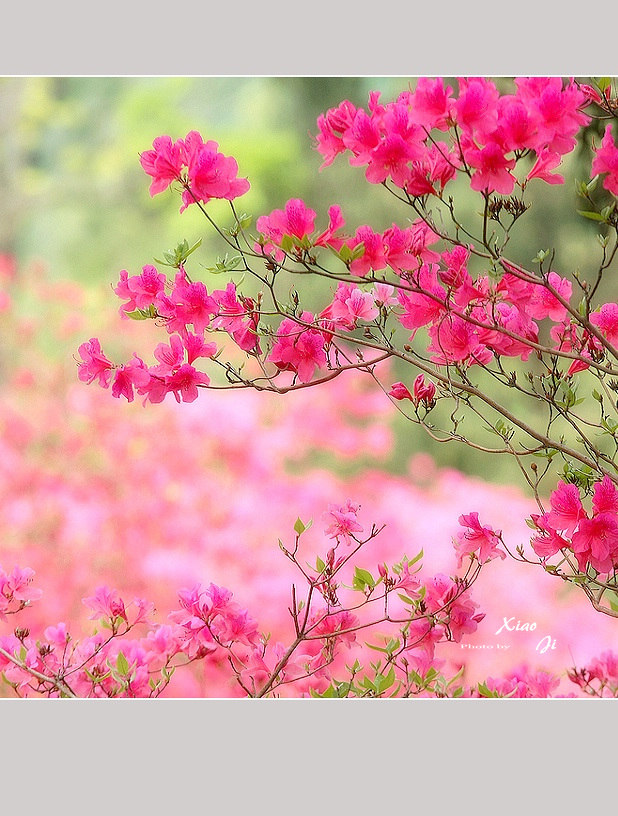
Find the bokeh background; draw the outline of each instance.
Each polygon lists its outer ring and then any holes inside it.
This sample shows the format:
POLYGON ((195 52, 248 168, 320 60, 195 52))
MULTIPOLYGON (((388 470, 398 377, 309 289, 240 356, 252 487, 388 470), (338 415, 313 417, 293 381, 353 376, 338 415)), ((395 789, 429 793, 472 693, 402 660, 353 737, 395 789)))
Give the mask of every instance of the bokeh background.
MULTIPOLYGON (((225 250, 195 207, 180 215, 178 197, 169 191, 152 199, 137 157, 162 133, 176 139, 195 129, 238 160, 241 176, 250 178, 251 188, 240 206, 255 218, 298 196, 317 212, 320 226, 330 205, 341 204, 349 229, 369 223, 377 230, 404 223, 410 214, 381 187, 374 187, 342 158, 319 173, 322 159, 313 146, 317 116, 345 99, 365 107, 370 90, 380 90, 386 102, 415 83, 415 77, 8 77, 0 78, 0 269, 4 294, 0 378, 2 397, 1 565, 28 557, 53 597, 62 575, 72 591, 50 608, 59 615, 80 616, 79 591, 89 595, 94 581, 140 575, 135 587, 156 588, 165 604, 183 580, 238 581, 231 589, 260 608, 285 596, 291 575, 272 566, 272 546, 299 515, 316 516, 327 502, 362 497, 367 522, 389 519, 393 532, 378 558, 426 549, 428 565, 447 570, 454 566, 450 542, 460 513, 483 508, 488 522, 509 531, 513 547, 527 538, 524 516, 534 508, 516 485, 517 472, 508 460, 490 461, 457 444, 434 446, 425 434, 393 412, 384 396, 359 383, 334 388, 323 397, 309 389, 278 404, 263 395, 206 395, 193 406, 122 404, 106 392, 77 382, 75 352, 82 341, 97 335, 111 356, 153 347, 154 327, 120 322, 112 289, 122 268, 132 275, 183 239, 203 242, 195 261, 206 266, 225 250), (264 516, 265 491, 278 497, 264 516)), ((580 599, 542 573, 512 565, 490 564, 496 578, 488 582, 485 599, 502 592, 503 605, 492 608, 493 618, 535 616, 561 644, 553 668, 584 661, 615 640, 610 621, 592 612, 580 599)), ((555 249, 557 271, 586 270, 597 226, 578 215, 574 178, 589 178, 591 140, 600 140, 600 126, 593 121, 582 144, 563 163, 566 186, 532 185, 532 207, 511 240, 511 257, 528 264, 540 249, 555 249)), ((498 671, 495 653, 466 656, 476 673, 498 671)), ((531 639, 520 638, 508 656, 540 661, 531 639)), ((309 308, 322 308, 325 301, 312 284, 300 291, 309 308)), ((463 188, 458 193, 463 210, 473 219, 479 200, 463 188)), ((601 295, 615 300, 617 286, 610 278, 601 295)), ((201 686, 181 689, 179 694, 203 694, 201 686)), ((207 286, 222 286, 204 270, 207 286)), ((213 217, 225 212, 212 202, 213 217)), ((509 78, 496 81, 508 91, 509 78)), ((392 381, 403 378, 395 366, 392 381)))

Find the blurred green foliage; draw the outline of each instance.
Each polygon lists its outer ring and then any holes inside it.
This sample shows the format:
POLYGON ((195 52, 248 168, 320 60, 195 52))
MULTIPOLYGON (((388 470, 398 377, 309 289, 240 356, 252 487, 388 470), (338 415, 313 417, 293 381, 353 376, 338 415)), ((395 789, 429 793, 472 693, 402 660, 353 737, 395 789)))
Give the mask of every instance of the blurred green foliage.
MULTIPOLYGON (((10 77, 0 78, 0 207, 3 215, 0 227, 0 252, 14 252, 21 266, 38 258, 48 267, 51 280, 71 280, 100 289, 116 282, 121 268, 133 274, 184 239, 191 243, 204 239, 195 262, 210 267, 225 248, 196 207, 179 215, 179 196, 170 190, 151 199, 148 192, 149 181, 137 159, 158 135, 168 134, 175 140, 193 129, 218 142, 221 151, 238 159, 240 176, 248 177, 252 188, 237 206, 255 217, 282 206, 289 197, 301 197, 318 212, 317 227, 326 226, 328 206, 340 203, 350 231, 365 223, 380 231, 395 222, 403 226, 414 214, 383 189, 366 183, 362 168, 353 168, 340 156, 331 167, 318 172, 322 159, 313 146, 317 116, 347 98, 357 106, 366 106, 370 90, 381 90, 383 102, 395 98, 400 91, 414 86, 415 77, 10 77)), ((567 157, 560 170, 567 178, 566 186, 551 186, 535 180, 530 185, 532 207, 513 234, 509 249, 512 259, 528 265, 540 249, 555 249, 555 269, 564 275, 598 262, 597 225, 575 213, 581 205, 575 194, 574 178, 589 179, 591 140, 600 141, 601 123, 593 121, 581 146, 567 157)), ((436 446, 422 431, 401 418, 394 419, 399 444, 391 466, 401 468, 412 449, 431 450, 441 463, 503 481, 515 476, 509 459, 493 459, 488 470, 487 457, 456 444, 436 446)), ((475 222, 480 199, 463 184, 454 192, 462 219, 475 222)), ((326 301, 308 281, 299 288, 308 308, 321 309, 326 301)), ((208 204, 214 218, 229 223, 229 210, 222 201, 208 204)), ((609 275, 600 296, 616 299, 616 282, 609 275)), ((514 89, 509 78, 497 79, 504 92, 514 89)), ((118 308, 112 294, 108 308, 118 308)))

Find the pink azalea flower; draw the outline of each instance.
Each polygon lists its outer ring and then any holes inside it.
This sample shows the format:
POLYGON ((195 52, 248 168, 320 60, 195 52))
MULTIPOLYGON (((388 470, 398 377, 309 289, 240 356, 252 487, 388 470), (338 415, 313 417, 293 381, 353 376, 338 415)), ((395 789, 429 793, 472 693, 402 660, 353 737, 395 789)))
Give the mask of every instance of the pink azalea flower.
POLYGON ((93 596, 87 597, 82 600, 83 604, 93 610, 94 614, 89 617, 92 620, 100 618, 114 618, 121 617, 126 621, 128 620, 124 602, 119 596, 117 590, 111 590, 104 585, 97 588, 93 596))
POLYGON ((427 349, 433 353, 432 362, 443 365, 454 363, 465 363, 469 365, 488 363, 494 357, 492 353, 480 340, 475 327, 461 317, 447 313, 445 317, 429 328, 429 334, 431 342, 427 349))
POLYGON ((362 525, 358 522, 357 515, 361 505, 348 499, 344 505, 328 504, 327 511, 323 512, 322 519, 325 525, 325 533, 331 538, 337 539, 342 538, 348 546, 352 544, 351 534, 364 531, 362 525))
POLYGON ((383 234, 383 244, 386 254, 386 263, 390 267, 399 275, 404 271, 410 271, 418 268, 418 259, 413 250, 414 235, 411 228, 401 229, 397 224, 393 223, 392 227, 387 229, 383 234))
POLYGON ((78 376, 81 381, 89 384, 98 378, 99 385, 104 388, 108 388, 110 383, 113 366, 112 362, 104 355, 101 349, 100 342, 95 337, 89 340, 78 347, 78 352, 83 362, 79 363, 78 376))
POLYGON ((559 534, 551 525, 549 518, 549 514, 546 513, 541 516, 537 515, 532 515, 532 520, 535 524, 538 531, 540 531, 531 538, 531 544, 536 554, 541 558, 547 558, 554 555, 563 549, 570 549, 570 543, 559 534))
POLYGON ((618 196, 618 148, 615 143, 612 136, 612 124, 606 126, 601 146, 595 150, 595 156, 592 163, 591 170, 591 176, 593 177, 597 174, 608 173, 603 182, 603 186, 612 193, 618 196))
POLYGON ((465 133, 474 133, 481 137, 493 132, 497 127, 499 93, 493 81, 482 78, 459 78, 459 96, 454 105, 456 119, 459 126, 465 133))
POLYGON ((168 375, 179 368, 184 361, 185 349, 182 340, 178 335, 175 334, 170 337, 170 344, 159 343, 154 352, 155 358, 159 361, 159 365, 151 368, 150 372, 157 375, 164 376, 168 375))
POLYGON ((596 514, 608 512, 618 514, 618 490, 615 484, 610 477, 606 475, 600 482, 595 483, 593 490, 592 508, 596 514))
POLYGON ((122 307, 121 311, 132 311, 136 309, 147 309, 157 298, 164 291, 166 276, 158 271, 153 265, 145 265, 141 274, 129 277, 124 269, 121 273, 121 279, 115 291, 119 296, 130 297, 130 303, 122 307))
POLYGON ((597 326, 609 343, 618 347, 618 304, 614 303, 605 303, 601 308, 599 312, 593 312, 590 316, 590 321, 593 325, 597 326))
MULTIPOLYGON (((526 310, 530 316, 536 319, 543 319, 548 317, 555 322, 562 322, 567 314, 566 308, 545 286, 538 284, 533 287, 532 296, 526 306, 526 310)), ((570 281, 561 277, 553 271, 548 274, 548 282, 565 301, 569 302, 572 294, 572 285, 570 281)))
POLYGON ((528 181, 534 178, 539 178, 550 184, 563 184, 565 180, 564 176, 549 172, 555 169, 561 164, 562 158, 559 153, 552 152, 546 147, 538 156, 537 160, 527 176, 528 181))
POLYGON ((493 136, 504 148, 506 152, 525 149, 535 148, 539 145, 538 126, 540 117, 537 111, 533 109, 516 96, 506 95, 499 98, 498 107, 499 116, 497 129, 493 136))
POLYGON ((397 400, 408 400, 412 401, 413 398, 411 393, 407 387, 401 382, 397 382, 392 385, 390 390, 388 394, 397 400))
POLYGON ((408 162, 417 157, 417 152, 399 135, 395 133, 389 133, 371 153, 365 175, 368 181, 373 184, 381 184, 390 176, 394 184, 402 189, 406 186, 409 175, 408 162))
POLYGON ((386 250, 382 234, 374 232, 371 227, 367 225, 363 225, 357 229, 354 238, 348 241, 348 246, 352 249, 362 243, 364 246, 364 252, 361 257, 353 260, 350 265, 350 272, 355 275, 363 277, 371 271, 379 271, 387 267, 386 250))
POLYGON ((561 531, 568 537, 572 536, 581 519, 585 517, 585 512, 582 505, 578 488, 561 480, 558 486, 550 497, 551 511, 548 515, 548 522, 556 531, 561 531))
POLYGON ((432 381, 425 383, 424 374, 420 373, 415 379, 413 385, 413 400, 417 405, 422 402, 427 406, 432 405, 434 401, 436 392, 436 386, 432 381))
POLYGON ((206 203, 213 198, 231 200, 242 195, 250 189, 249 180, 237 178, 238 164, 234 158, 225 156, 218 151, 218 144, 212 140, 204 143, 200 134, 196 131, 191 131, 183 142, 188 168, 187 174, 190 187, 190 191, 185 190, 182 196, 183 202, 182 211, 196 200, 206 203))
POLYGON ((133 358, 127 363, 116 368, 112 385, 112 396, 116 398, 123 396, 131 403, 134 399, 134 388, 141 388, 147 385, 150 381, 151 376, 143 361, 134 353, 133 358))
POLYGON ((473 190, 482 191, 489 193, 494 192, 504 195, 511 195, 517 179, 509 171, 514 168, 516 163, 515 159, 507 159, 502 148, 498 143, 491 141, 481 148, 471 146, 464 150, 466 162, 475 170, 471 178, 470 185, 473 190))
POLYGON ((377 122, 372 119, 361 107, 356 112, 352 124, 342 135, 343 143, 354 155, 349 159, 349 163, 353 166, 357 166, 366 164, 370 161, 373 150, 377 147, 380 142, 380 131, 377 122))
POLYGON ((22 602, 30 602, 40 599, 43 593, 41 589, 31 586, 35 574, 34 570, 28 567, 22 568, 16 565, 10 573, 0 577, 0 593, 6 598, 13 599, 22 602))
POLYGON ((429 130, 436 128, 443 131, 447 130, 453 114, 454 102, 452 98, 453 90, 451 86, 445 86, 442 78, 433 79, 420 77, 411 98, 411 105, 414 121, 429 130))
POLYGON ((324 115, 320 115, 317 121, 319 131, 316 137, 316 149, 325 158, 319 170, 332 164, 336 156, 346 151, 346 147, 341 137, 352 125, 357 108, 350 102, 345 100, 336 108, 332 108, 324 115))
POLYGON ((491 526, 484 526, 479 522, 478 512, 473 512, 467 515, 459 516, 458 522, 466 529, 457 533, 456 547, 458 559, 458 567, 461 567, 464 557, 473 553, 477 554, 478 560, 482 564, 496 557, 505 558, 506 554, 497 547, 501 542, 501 531, 495 531, 491 526))
POLYGON ((153 196, 163 191, 175 180, 179 179, 185 162, 184 146, 181 140, 172 143, 171 137, 166 135, 155 138, 153 142, 153 149, 145 151, 140 154, 140 163, 145 172, 153 178, 149 189, 150 195, 153 196))
POLYGON ((205 373, 197 371, 192 365, 185 363, 166 380, 167 391, 173 393, 177 401, 188 403, 195 401, 198 396, 198 385, 208 386, 210 382, 210 378, 205 373))
POLYGON ((338 205, 333 205, 328 209, 329 220, 329 224, 326 230, 319 235, 313 242, 314 246, 332 247, 335 251, 339 251, 344 242, 344 238, 335 234, 345 226, 345 220, 343 217, 341 209, 338 205))
POLYGON ((572 548, 575 554, 580 571, 585 572, 588 563, 600 573, 607 574, 618 564, 618 517, 613 513, 604 512, 596 515, 591 519, 585 517, 580 520, 578 528, 572 537, 572 548))

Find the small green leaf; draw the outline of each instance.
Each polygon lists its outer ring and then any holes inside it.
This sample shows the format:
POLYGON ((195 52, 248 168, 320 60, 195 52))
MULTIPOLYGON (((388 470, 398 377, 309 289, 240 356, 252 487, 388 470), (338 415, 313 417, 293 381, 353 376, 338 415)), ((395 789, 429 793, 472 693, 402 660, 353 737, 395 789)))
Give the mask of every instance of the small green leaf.
POLYGON ((129 668, 129 664, 127 660, 122 651, 118 653, 116 667, 120 675, 127 675, 129 668))
POLYGON ((154 316, 156 316, 156 310, 153 316, 152 312, 151 314, 152 305, 149 310, 136 309, 136 310, 130 312, 126 312, 127 316, 133 320, 144 320, 149 319, 154 316))
POLYGON ((579 214, 588 219, 600 222, 604 222, 606 219, 600 214, 595 212, 589 211, 585 211, 577 210, 578 214, 579 214))
POLYGON ((302 535, 307 528, 306 526, 298 516, 293 528, 294 530, 299 536, 302 535))

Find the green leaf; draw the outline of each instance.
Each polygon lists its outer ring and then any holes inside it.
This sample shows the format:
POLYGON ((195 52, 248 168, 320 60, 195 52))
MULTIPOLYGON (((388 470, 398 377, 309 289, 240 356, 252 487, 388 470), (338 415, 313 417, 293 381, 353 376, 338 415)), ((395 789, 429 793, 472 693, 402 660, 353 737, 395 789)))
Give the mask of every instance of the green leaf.
POLYGON ((129 664, 127 660, 122 651, 118 653, 116 667, 120 675, 127 675, 129 668, 129 664))
POLYGON ((372 589, 376 586, 376 582, 370 572, 359 567, 356 567, 354 575, 353 586, 354 589, 364 591, 366 585, 372 589))
POLYGON ((151 306, 149 310, 136 309, 136 310, 130 312, 126 312, 127 316, 133 320, 144 320, 149 319, 156 315, 151 314, 151 306))
POLYGON ((598 174, 585 185, 586 187, 587 192, 590 193, 594 191, 597 185, 599 178, 599 174, 598 174))
POLYGON ((293 528, 294 530, 299 536, 303 534, 307 528, 307 527, 302 521, 299 516, 295 523, 293 528))
POLYGON ((288 253, 289 255, 292 251, 295 245, 293 238, 289 235, 283 235, 280 245, 284 252, 288 253))
POLYGON ((603 94, 607 89, 607 88, 611 86, 611 77, 598 77, 595 81, 599 89, 603 94))
POLYGON ((589 211, 585 211, 577 210, 578 214, 582 215, 582 216, 595 221, 601 222, 605 222, 607 220, 600 214, 595 212, 589 211))

